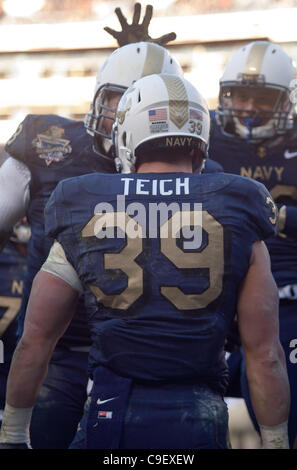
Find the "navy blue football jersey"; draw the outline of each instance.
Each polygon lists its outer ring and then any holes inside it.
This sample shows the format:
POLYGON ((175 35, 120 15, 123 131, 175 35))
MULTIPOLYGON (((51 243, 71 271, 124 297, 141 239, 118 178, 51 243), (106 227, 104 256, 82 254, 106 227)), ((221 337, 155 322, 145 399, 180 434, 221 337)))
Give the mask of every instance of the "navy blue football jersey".
POLYGON ((205 173, 213 173, 222 172, 223 170, 222 166, 215 161, 208 158, 205 162, 205 167, 202 172, 205 173))
POLYGON ((265 140, 259 144, 251 144, 240 138, 224 135, 218 125, 212 112, 212 124, 209 152, 211 157, 223 166, 225 172, 231 173, 254 179, 264 184, 269 191, 275 202, 279 205, 286 204, 286 223, 281 235, 265 240, 270 253, 272 270, 278 286, 297 283, 297 160, 297 126, 285 135, 265 140))
MULTIPOLYGON (((30 198, 30 203, 27 214, 32 233, 28 249, 28 270, 25 281, 21 316, 24 317, 33 279, 47 257, 52 241, 44 233, 44 208, 49 197, 59 181, 67 178, 97 171, 103 172, 108 171, 113 171, 110 163, 99 158, 92 148, 92 137, 86 133, 83 122, 79 122, 54 115, 28 115, 20 125, 15 133, 7 143, 5 149, 11 156, 25 163, 31 171, 30 198)), ((60 342, 67 346, 88 344, 89 340, 88 330, 85 324, 85 316, 82 300, 77 314, 63 338, 60 342)))
MULTIPOLYGON (((4 357, 0 357, 0 376, 7 376, 9 369, 11 360, 16 344, 17 317, 21 304, 21 299, 23 288, 23 282, 26 270, 26 256, 18 250, 14 243, 8 242, 4 249, 0 254, 0 339, 2 343, 1 351, 4 357)), ((5 389, 1 391, 1 397, 5 393, 5 389)))
POLYGON ((247 273, 253 243, 272 235, 275 230, 276 210, 269 194, 263 185, 248 179, 222 173, 199 175, 184 173, 146 173, 123 175, 88 175, 63 181, 58 185, 45 209, 46 233, 55 238, 62 244, 68 260, 74 267, 84 287, 86 305, 92 332, 92 344, 90 358, 91 373, 99 364, 108 367, 117 373, 141 381, 195 380, 203 382, 221 391, 225 389, 227 377, 224 348, 225 337, 236 310, 238 286, 247 273))

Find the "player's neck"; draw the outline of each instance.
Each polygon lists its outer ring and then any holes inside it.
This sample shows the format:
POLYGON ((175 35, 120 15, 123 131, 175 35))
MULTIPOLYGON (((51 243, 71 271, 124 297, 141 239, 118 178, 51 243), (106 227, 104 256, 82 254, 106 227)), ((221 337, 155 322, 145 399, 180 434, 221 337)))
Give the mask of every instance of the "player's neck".
POLYGON ((180 172, 193 173, 192 166, 192 161, 190 160, 188 161, 184 161, 179 163, 175 162, 174 163, 166 162, 145 162, 140 164, 138 168, 137 173, 150 173, 148 172, 157 173, 161 173, 180 172))

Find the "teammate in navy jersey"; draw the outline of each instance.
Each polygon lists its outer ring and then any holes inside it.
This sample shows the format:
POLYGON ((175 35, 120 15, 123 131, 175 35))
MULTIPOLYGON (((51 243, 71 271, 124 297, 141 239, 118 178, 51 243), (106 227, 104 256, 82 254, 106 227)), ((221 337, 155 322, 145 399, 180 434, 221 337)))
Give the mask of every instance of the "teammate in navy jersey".
MULTIPOLYGON (((46 258, 52 241, 44 237, 43 209, 48 198, 58 182, 65 178, 94 171, 107 172, 115 172, 113 160, 110 156, 110 130, 114 117, 114 110, 120 96, 130 83, 141 76, 153 72, 164 72, 181 74, 181 68, 166 50, 157 44, 139 42, 122 47, 113 53, 105 62, 98 74, 93 102, 85 123, 88 132, 87 134, 83 123, 53 115, 29 115, 19 127, 5 147, 10 156, 0 173, 1 184, 0 189, 0 242, 7 238, 11 225, 26 213, 32 225, 32 237, 29 248, 28 271, 25 281, 19 327, 19 336, 22 332, 25 313, 33 279, 46 258)), ((32 420, 32 445, 37 448, 65 448, 71 442, 86 396, 86 364, 89 346, 89 334, 82 299, 77 313, 70 326, 59 342, 51 361, 48 375, 36 404, 32 420)), ((136 4, 132 24, 128 25, 120 10, 116 10, 123 29, 120 33, 106 28, 118 41, 121 47, 135 39, 143 39, 162 44, 174 39, 174 34, 170 33, 156 39, 149 37, 147 29, 152 15, 152 7, 148 5, 143 22, 139 25, 140 4, 136 4)), ((205 172, 221 171, 221 167, 215 162, 208 162, 205 172)))
POLYGON ((27 224, 18 223, 10 240, 0 254, 0 338, 1 342, 0 357, 0 424, 1 426, 2 414, 5 403, 5 395, 7 379, 13 353, 17 343, 17 316, 20 310, 23 287, 23 282, 26 270, 26 264, 27 244, 28 240, 27 235, 29 232, 27 224))
MULTIPOLYGON (((115 172, 114 162, 110 155, 110 132, 114 117, 114 112, 121 94, 135 80, 146 74, 163 72, 182 74, 180 66, 164 47, 151 43, 139 42, 121 47, 108 57, 98 73, 93 102, 85 123, 63 118, 55 115, 28 115, 6 145, 6 150, 10 156, 4 164, 0 173, 1 182, 0 191, 0 239, 4 238, 14 221, 27 214, 32 228, 32 236, 29 247, 28 264, 28 271, 24 284, 19 333, 22 333, 25 313, 33 279, 48 255, 52 242, 49 238, 45 237, 43 213, 46 202, 59 181, 72 176, 76 176, 92 172, 115 172)), ((72 440, 86 399, 87 361, 90 340, 82 298, 77 313, 68 329, 58 343, 51 361, 48 375, 35 407, 32 419, 32 446, 38 448, 66 448, 72 440)), ((135 28, 139 18, 134 17, 131 29, 135 28)), ((167 34, 159 40, 166 42, 167 34)))
POLYGON ((209 127, 209 116, 206 103, 194 86, 181 77, 162 74, 145 77, 134 83, 122 96, 113 129, 117 168, 122 171, 121 175, 91 174, 59 182, 46 207, 46 233, 55 239, 48 258, 34 281, 28 307, 24 333, 15 353, 7 390, 7 400, 0 439, 2 448, 25 448, 28 442, 30 415, 54 344, 72 318, 79 292, 84 292, 92 339, 89 368, 94 384, 87 426, 87 448, 227 448, 228 412, 222 397, 228 381, 224 350, 225 337, 236 312, 248 368, 249 383, 264 445, 268 448, 288 448, 286 424, 289 404, 289 392, 284 356, 278 338, 278 306, 277 290, 271 274, 268 253, 262 240, 274 234, 277 219, 275 206, 268 192, 262 184, 240 177, 221 173, 204 175, 192 173, 194 168, 200 168, 207 155, 209 127))
MULTIPOLYGON (((291 391, 291 405, 289 419, 289 437, 291 447, 297 434, 297 373, 296 364, 291 361, 290 356, 292 352, 292 340, 297 338, 297 321, 296 317, 297 305, 297 192, 297 126, 291 87, 296 71, 291 59, 278 45, 265 41, 257 41, 244 46, 233 55, 227 65, 220 83, 220 100, 218 109, 213 117, 210 145, 210 155, 223 166, 224 171, 260 181, 267 187, 279 208, 278 235, 265 240, 270 253, 272 271, 279 289, 280 307, 280 339, 285 352, 291 391)), ((255 425, 257 426, 248 391, 246 376, 242 374, 242 392, 255 425)), ((240 363, 240 350, 230 357, 230 361, 240 363)))

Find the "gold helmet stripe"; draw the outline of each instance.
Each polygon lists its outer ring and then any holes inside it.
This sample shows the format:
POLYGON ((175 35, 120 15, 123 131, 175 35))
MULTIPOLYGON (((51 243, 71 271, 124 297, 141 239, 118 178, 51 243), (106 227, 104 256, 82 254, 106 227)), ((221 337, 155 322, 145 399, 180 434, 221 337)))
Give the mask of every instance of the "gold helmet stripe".
POLYGON ((164 55, 165 49, 161 48, 161 47, 151 43, 147 43, 147 50, 141 77, 144 77, 148 75, 155 74, 159 74, 162 72, 164 60, 164 55))
POLYGON ((172 75, 161 75, 161 77, 164 82, 168 92, 169 100, 169 117, 172 122, 180 129, 184 126, 188 119, 188 115, 189 103, 186 89, 183 82, 180 77, 172 75))
POLYGON ((259 42, 255 42, 251 48, 249 53, 247 59, 244 72, 246 74, 252 74, 259 75, 261 72, 262 65, 264 58, 264 56, 270 44, 267 42, 261 41, 257 41, 259 42))

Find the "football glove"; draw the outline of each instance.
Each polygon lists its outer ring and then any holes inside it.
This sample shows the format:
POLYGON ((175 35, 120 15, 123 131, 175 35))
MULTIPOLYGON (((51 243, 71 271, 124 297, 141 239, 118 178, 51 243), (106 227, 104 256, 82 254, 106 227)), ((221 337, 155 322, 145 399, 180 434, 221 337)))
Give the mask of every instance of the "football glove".
POLYGON ((117 40, 119 47, 132 43, 144 41, 145 42, 152 42, 163 46, 169 42, 176 39, 176 34, 173 32, 165 34, 158 38, 153 38, 149 36, 148 29, 153 13, 153 5, 147 5, 143 21, 140 25, 141 3, 136 3, 134 7, 134 11, 132 23, 128 24, 127 20, 119 7, 115 9, 115 13, 116 13, 123 31, 116 31, 113 29, 108 27, 104 27, 104 30, 111 35, 117 40))

